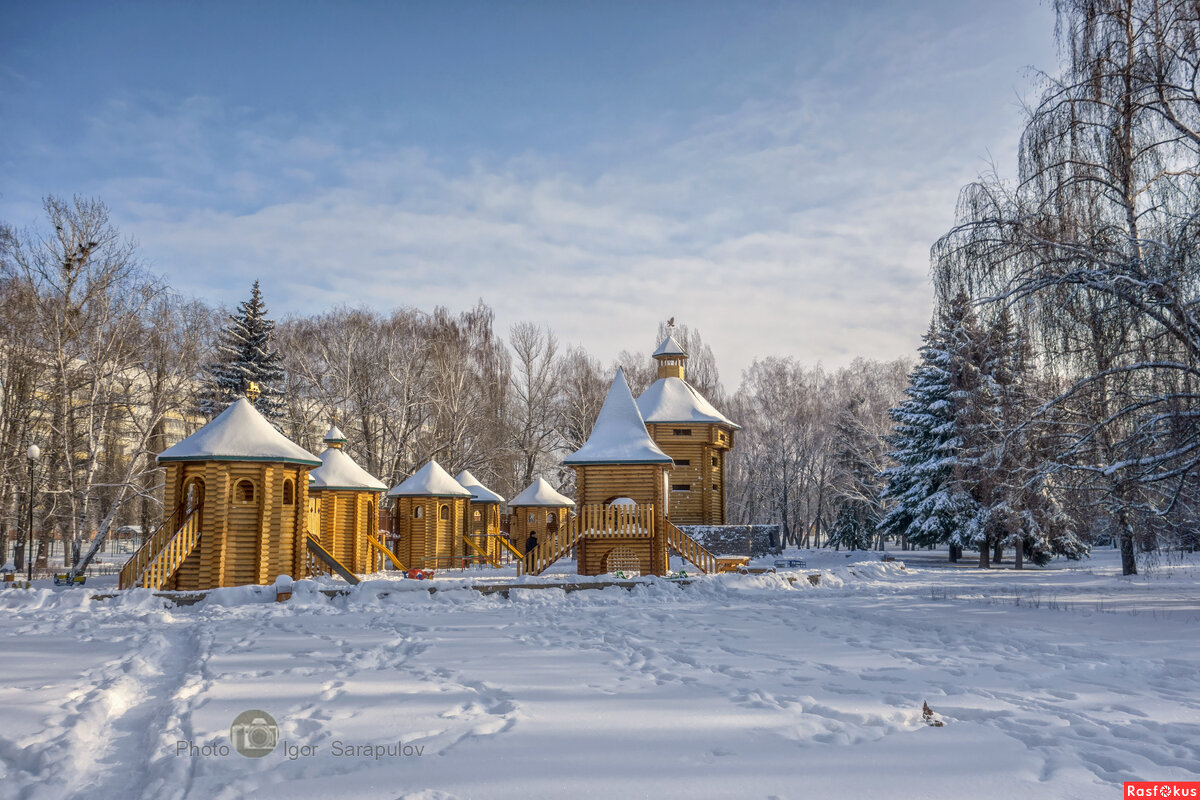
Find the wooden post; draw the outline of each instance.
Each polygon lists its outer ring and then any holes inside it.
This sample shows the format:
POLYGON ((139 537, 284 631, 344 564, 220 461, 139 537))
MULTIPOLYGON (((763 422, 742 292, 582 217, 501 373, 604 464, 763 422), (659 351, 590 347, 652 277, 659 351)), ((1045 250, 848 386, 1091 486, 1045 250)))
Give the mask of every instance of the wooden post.
POLYGON ((229 509, 232 485, 228 464, 223 462, 207 462, 206 467, 206 518, 211 521, 210 530, 201 538, 202 556, 201 578, 197 588, 207 589, 225 585, 226 559, 225 553, 229 519, 229 509))

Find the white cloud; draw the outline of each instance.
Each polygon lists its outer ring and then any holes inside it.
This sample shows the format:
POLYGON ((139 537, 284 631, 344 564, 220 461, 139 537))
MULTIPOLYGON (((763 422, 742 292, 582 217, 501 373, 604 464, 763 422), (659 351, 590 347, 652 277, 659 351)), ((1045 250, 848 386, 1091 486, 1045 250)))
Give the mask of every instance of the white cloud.
MULTIPOLYGON (((340 303, 465 308, 481 297, 495 308, 502 327, 524 318, 549 323, 565 340, 582 344, 605 361, 622 349, 649 351, 658 321, 672 315, 702 332, 716 352, 728 385, 755 356, 786 355, 837 366, 857 356, 884 358, 911 355, 929 319, 928 247, 950 225, 957 188, 981 168, 980 155, 1014 141, 1017 115, 1002 87, 1016 80, 946 70, 934 85, 950 32, 903 47, 882 47, 865 57, 863 75, 847 80, 847 62, 830 63, 769 98, 749 99, 735 111, 706 118, 687 127, 650 125, 640 140, 591 143, 577 164, 555 153, 508 156, 480 153, 457 159, 435 147, 398 146, 343 127, 263 117, 201 98, 151 104, 114 103, 91 124, 81 157, 111 160, 113 178, 87 190, 109 202, 122 229, 138 238, 151 264, 181 290, 218 302, 236 303, 260 277, 274 314, 312 312, 340 303), (978 97, 953 94, 974 83, 988 90, 978 97)), ((857 34, 886 40, 886 30, 857 34)))

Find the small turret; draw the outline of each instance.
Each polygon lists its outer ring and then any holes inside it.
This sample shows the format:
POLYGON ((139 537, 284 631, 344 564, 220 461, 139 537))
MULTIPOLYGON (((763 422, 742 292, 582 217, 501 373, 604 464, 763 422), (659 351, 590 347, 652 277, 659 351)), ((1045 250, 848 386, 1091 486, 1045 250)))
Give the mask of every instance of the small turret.
POLYGON ((673 333, 669 333, 667 337, 659 346, 653 354, 653 358, 658 362, 658 379, 672 377, 685 379, 685 365, 688 355, 674 338, 673 333))
POLYGON ((326 434, 323 440, 327 447, 339 450, 343 448, 347 440, 345 435, 337 426, 334 422, 326 434))

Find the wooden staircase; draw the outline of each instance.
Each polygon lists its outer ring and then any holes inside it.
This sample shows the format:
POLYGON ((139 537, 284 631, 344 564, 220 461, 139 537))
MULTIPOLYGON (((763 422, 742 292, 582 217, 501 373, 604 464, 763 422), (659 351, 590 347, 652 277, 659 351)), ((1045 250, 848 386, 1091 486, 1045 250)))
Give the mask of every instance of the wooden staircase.
POLYGON ((118 586, 122 589, 137 587, 141 588, 162 589, 195 547, 200 538, 200 511, 198 507, 186 513, 182 504, 171 516, 134 554, 121 569, 118 586))
POLYGON ((527 574, 538 575, 553 563, 565 555, 578 544, 582 527, 578 525, 569 525, 566 530, 561 529, 552 535, 548 533, 546 541, 542 542, 533 550, 518 561, 518 574, 527 574))
POLYGON ((666 539, 670 548, 692 564, 704 574, 714 574, 721 571, 720 560, 698 542, 668 520, 665 524, 666 539))

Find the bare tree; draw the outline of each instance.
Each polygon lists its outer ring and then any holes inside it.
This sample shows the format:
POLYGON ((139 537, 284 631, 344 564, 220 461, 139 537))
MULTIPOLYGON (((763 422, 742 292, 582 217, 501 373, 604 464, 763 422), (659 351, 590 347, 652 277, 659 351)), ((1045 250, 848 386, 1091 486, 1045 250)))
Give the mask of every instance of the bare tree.
POLYGON ((1138 521, 1169 514, 1195 490, 1200 447, 1195 400, 1200 379, 1197 248, 1200 243, 1200 144, 1194 70, 1200 26, 1194 4, 1180 0, 1060 0, 1056 5, 1065 58, 1060 77, 1049 77, 1022 136, 1018 183, 1013 187, 990 175, 963 190, 958 225, 934 247, 934 276, 943 302, 960 285, 986 306, 1010 306, 1023 316, 1048 379, 1059 380, 1062 389, 1038 411, 1038 416, 1060 420, 1056 482, 1071 487, 1071 496, 1104 508, 1121 539, 1123 572, 1136 573, 1136 543, 1152 543, 1153 531, 1138 521))
POLYGON ((557 370, 559 363, 557 358, 558 344, 553 332, 528 322, 520 322, 511 327, 509 343, 514 355, 511 381, 512 401, 510 405, 512 447, 516 456, 516 486, 527 486, 541 470, 551 465, 551 456, 559 444, 555 415, 559 385, 557 370))
POLYGON ((34 339, 44 371, 44 428, 48 441, 48 518, 62 530, 67 565, 78 563, 82 542, 92 532, 97 547, 128 499, 143 489, 142 475, 153 466, 147 447, 166 415, 178 412, 183 384, 195 378, 195 348, 155 347, 153 337, 163 335, 158 325, 169 325, 174 316, 161 314, 168 300, 163 285, 144 272, 137 260, 135 243, 122 239, 101 202, 76 197, 71 203, 50 196, 44 205, 52 232, 31 231, 14 238, 4 254, 4 279, 25 285, 31 305, 28 313, 35 320, 34 339))

